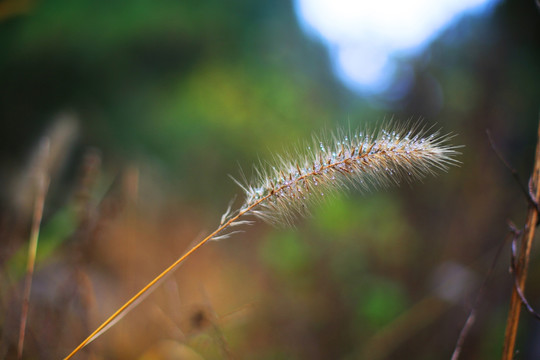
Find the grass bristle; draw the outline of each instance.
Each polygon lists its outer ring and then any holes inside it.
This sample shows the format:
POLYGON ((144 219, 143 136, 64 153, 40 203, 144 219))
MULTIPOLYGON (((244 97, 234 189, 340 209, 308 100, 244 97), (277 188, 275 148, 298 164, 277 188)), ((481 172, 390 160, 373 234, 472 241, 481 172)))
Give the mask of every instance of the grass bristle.
POLYGON ((438 131, 430 134, 417 126, 399 128, 387 126, 375 131, 349 133, 342 131, 332 135, 329 140, 318 138, 311 144, 290 157, 278 157, 274 165, 256 171, 258 175, 254 183, 243 187, 246 194, 246 200, 241 210, 251 208, 250 213, 268 222, 276 224, 293 222, 296 218, 308 215, 311 204, 352 186, 362 191, 418 180, 438 171, 445 171, 448 167, 459 163, 454 157, 458 154, 456 147, 449 144, 450 135, 443 135, 438 131))

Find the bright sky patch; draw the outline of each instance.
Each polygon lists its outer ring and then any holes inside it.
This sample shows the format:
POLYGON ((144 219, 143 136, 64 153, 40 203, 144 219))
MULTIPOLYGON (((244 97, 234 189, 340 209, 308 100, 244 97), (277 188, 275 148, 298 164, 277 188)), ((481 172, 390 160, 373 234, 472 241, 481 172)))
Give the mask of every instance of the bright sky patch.
POLYGON ((443 30, 464 13, 479 13, 496 0, 414 0, 410 1, 350 0, 296 0, 297 15, 302 26, 307 33, 317 36, 328 46, 337 75, 346 85, 355 90, 374 93, 383 91, 390 83, 396 68, 396 64, 392 57, 412 55, 421 51, 443 30))

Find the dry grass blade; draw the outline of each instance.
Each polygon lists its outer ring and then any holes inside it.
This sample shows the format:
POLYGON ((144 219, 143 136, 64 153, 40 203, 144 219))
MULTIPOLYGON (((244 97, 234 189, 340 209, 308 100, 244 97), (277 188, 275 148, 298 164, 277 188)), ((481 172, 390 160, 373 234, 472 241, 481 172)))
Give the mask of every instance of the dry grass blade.
MULTIPOLYGON (((517 262, 515 265, 515 275, 517 279, 516 283, 523 292, 525 290, 526 280, 531 248, 535 233, 536 226, 538 221, 538 212, 537 207, 530 203, 526 221, 526 225, 522 239, 517 262)), ((509 312, 508 317, 502 356, 502 360, 509 360, 513 359, 516 338, 522 302, 520 296, 516 287, 514 287, 512 292, 509 312)), ((540 199, 540 125, 539 123, 538 136, 538 141, 536 149, 535 162, 533 172, 531 178, 531 183, 534 189, 534 199, 537 204, 540 199)))
POLYGON ((45 138, 41 145, 39 153, 40 157, 36 171, 35 198, 34 206, 28 251, 26 272, 24 285, 20 323, 19 338, 17 349, 18 359, 22 358, 28 313, 30 295, 37 251, 39 234, 45 200, 49 183, 48 167, 50 147, 49 139, 45 138))
POLYGON ((296 152, 289 159, 279 158, 276 165, 268 169, 257 169, 259 176, 253 184, 239 184, 244 191, 246 199, 240 209, 233 211, 229 208, 222 218, 219 227, 177 260, 123 305, 67 356, 66 360, 71 358, 85 346, 94 340, 136 304, 163 279, 188 257, 210 240, 224 239, 232 234, 230 227, 252 224, 242 217, 250 215, 255 216, 274 224, 291 223, 295 218, 309 213, 309 205, 313 202, 325 198, 325 194, 345 189, 351 185, 364 190, 419 179, 440 170, 446 170, 448 166, 458 164, 454 157, 457 153, 455 146, 447 145, 452 136, 444 136, 437 132, 430 135, 416 126, 399 128, 388 126, 376 132, 360 132, 353 134, 338 133, 329 140, 316 141, 316 147, 296 152))

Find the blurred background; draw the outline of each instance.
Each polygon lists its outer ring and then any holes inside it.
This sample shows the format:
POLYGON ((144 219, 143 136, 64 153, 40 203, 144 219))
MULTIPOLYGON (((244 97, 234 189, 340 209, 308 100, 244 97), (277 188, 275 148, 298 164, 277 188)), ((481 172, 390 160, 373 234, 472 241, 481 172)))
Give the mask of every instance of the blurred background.
MULTIPOLYGON (((253 165, 272 158, 316 134, 339 128, 365 128, 392 118, 395 123, 417 120, 456 135, 452 142, 461 147, 460 166, 417 184, 366 194, 349 192, 313 208, 311 217, 298 222, 294 228, 275 228, 260 222, 227 240, 210 243, 187 260, 175 274, 124 319, 82 351, 76 359, 449 359, 473 302, 508 231, 508 219, 522 227, 528 205, 511 174, 498 159, 485 134, 489 129, 498 149, 526 182, 532 168, 540 105, 540 16, 536 2, 507 0, 441 3, 401 2, 369 5, 359 1, 146 1, 1 0, 0 11, 0 358, 16 358, 25 268, 35 199, 46 193, 35 272, 30 301, 23 359, 58 359, 68 354, 119 306, 202 237, 215 228, 232 197, 242 202, 241 189, 227 176, 252 178, 253 165), (51 184, 40 191, 35 180, 45 175, 51 184)), ((479 302, 476 321, 464 343, 461 359, 492 359, 500 356, 512 281, 508 272, 510 249, 506 243, 479 302)), ((540 328, 530 315, 523 314, 518 335, 519 359, 538 359, 540 328)), ((532 254, 527 294, 531 303, 540 308, 540 261, 536 244, 532 254)))

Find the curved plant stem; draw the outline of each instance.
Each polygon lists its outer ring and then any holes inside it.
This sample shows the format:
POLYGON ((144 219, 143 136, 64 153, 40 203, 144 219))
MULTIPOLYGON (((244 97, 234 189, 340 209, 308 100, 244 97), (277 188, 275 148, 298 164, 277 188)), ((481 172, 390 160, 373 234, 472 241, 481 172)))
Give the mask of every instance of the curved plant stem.
MULTIPOLYGON (((526 220, 526 224, 519 251, 519 256, 517 261, 514 275, 516 278, 516 283, 523 292, 525 287, 531 247, 534 238, 536 226, 538 221, 538 211, 535 204, 530 204, 526 220)), ((512 292, 503 348, 502 360, 513 360, 515 344, 522 302, 519 295, 518 291, 515 286, 512 292)), ((531 178, 531 185, 534 192, 534 200, 538 203, 540 196, 540 125, 539 123, 538 143, 537 143, 534 168, 531 178)))

